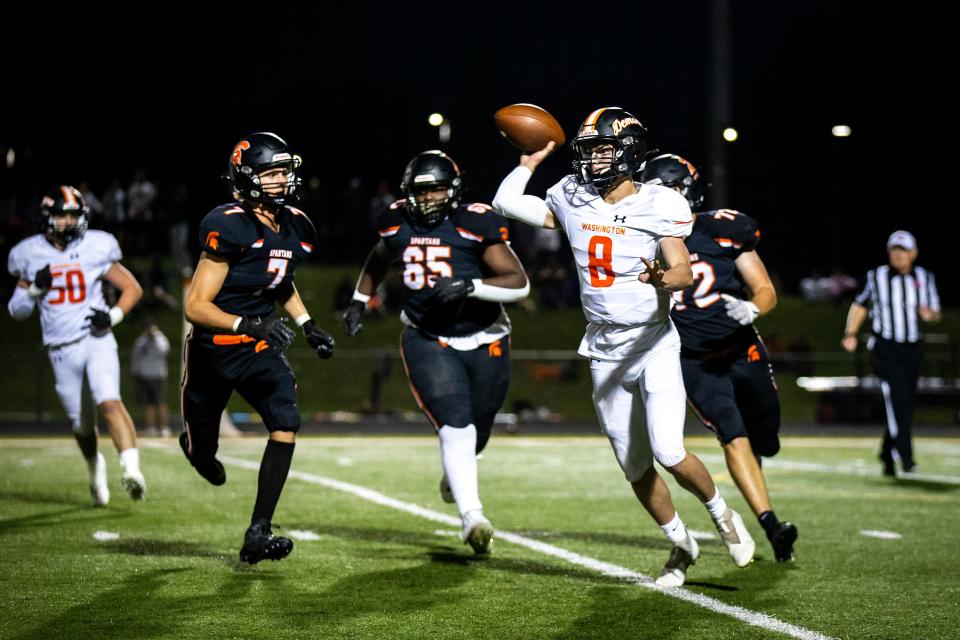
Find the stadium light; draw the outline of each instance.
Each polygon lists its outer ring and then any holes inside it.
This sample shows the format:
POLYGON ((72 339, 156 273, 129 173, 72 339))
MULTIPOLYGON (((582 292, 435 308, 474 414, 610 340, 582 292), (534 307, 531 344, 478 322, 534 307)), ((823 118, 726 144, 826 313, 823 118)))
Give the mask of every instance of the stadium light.
POLYGON ((6 159, 6 165, 7 169, 11 169, 14 167, 15 163, 16 156, 14 148, 10 147, 7 151, 5 161, 6 159))
POLYGON ((738 133, 736 129, 731 127, 726 127, 723 132, 723 137, 725 141, 730 142, 735 142, 738 138, 738 133))
POLYGON ((444 123, 445 119, 443 115, 439 113, 431 113, 428 118, 428 123, 432 126, 439 127, 444 123))
POLYGON ((833 136, 840 138, 850 137, 852 134, 852 128, 847 125, 837 125, 833 126, 831 131, 833 136))

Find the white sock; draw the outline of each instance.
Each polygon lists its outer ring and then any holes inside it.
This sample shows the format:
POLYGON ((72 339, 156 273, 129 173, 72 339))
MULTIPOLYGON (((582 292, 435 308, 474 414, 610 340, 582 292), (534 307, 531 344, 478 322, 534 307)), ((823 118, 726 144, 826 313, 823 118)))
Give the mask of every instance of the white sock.
POLYGON ((723 498, 720 495, 718 488, 716 495, 710 500, 704 503, 711 515, 712 519, 716 522, 720 520, 728 508, 723 498))
POLYGON ((138 448, 133 447, 122 451, 119 454, 122 467, 129 473, 139 473, 139 461, 140 457, 138 448))
POLYGON ((675 514, 672 520, 666 524, 659 526, 669 540, 674 544, 678 544, 684 540, 687 536, 687 531, 678 513, 675 514))
POLYGON ((456 428, 445 424, 439 431, 442 464, 459 511, 462 516, 470 511, 483 509, 479 497, 476 455, 477 432, 475 425, 471 424, 463 428, 456 428))
MULTIPOLYGON (((98 452, 91 458, 85 458, 87 465, 91 481, 92 483, 95 479, 98 461, 103 459, 102 453, 98 452)), ((105 465, 105 459, 104 462, 105 465)))

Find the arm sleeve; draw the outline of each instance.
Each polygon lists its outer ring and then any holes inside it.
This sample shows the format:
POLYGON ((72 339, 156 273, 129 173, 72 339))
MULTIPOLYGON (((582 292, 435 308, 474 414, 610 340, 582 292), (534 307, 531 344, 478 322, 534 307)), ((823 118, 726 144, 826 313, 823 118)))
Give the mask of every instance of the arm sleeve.
POLYGON ((13 277, 27 279, 26 266, 23 262, 22 257, 22 251, 20 251, 20 245, 16 245, 10 252, 8 256, 8 271, 13 277))
POLYGON ((8 310, 11 316, 17 320, 23 320, 30 316, 35 306, 35 300, 29 296, 26 288, 17 285, 8 304, 8 310))
POLYGON ((494 208, 502 215, 508 218, 512 218, 536 227, 543 227, 550 210, 544 200, 538 197, 524 194, 526 186, 533 173, 530 170, 522 166, 518 166, 509 173, 501 183, 492 203, 494 208))
POLYGON ((529 293, 530 288, 529 279, 523 288, 515 289, 495 286, 484 284, 482 279, 472 279, 474 289, 469 296, 470 297, 493 302, 515 302, 524 299, 529 293))

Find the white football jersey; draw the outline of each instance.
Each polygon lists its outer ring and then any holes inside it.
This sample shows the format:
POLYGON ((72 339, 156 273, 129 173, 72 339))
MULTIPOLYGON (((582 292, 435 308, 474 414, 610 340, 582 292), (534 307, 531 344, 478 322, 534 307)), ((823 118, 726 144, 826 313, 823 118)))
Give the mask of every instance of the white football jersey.
POLYGON ((577 264, 583 309, 589 324, 580 349, 580 354, 603 360, 616 360, 650 347, 648 343, 672 327, 669 315, 671 302, 670 293, 639 281, 638 277, 646 268, 641 258, 651 261, 657 258, 659 241, 665 237, 685 238, 692 232, 693 217, 685 198, 671 189, 655 185, 637 184, 637 192, 614 204, 607 204, 592 187, 579 185, 573 176, 567 176, 547 191, 546 203, 567 235, 577 264))
POLYGON ((107 307, 103 296, 101 280, 113 264, 121 260, 122 254, 117 240, 109 233, 97 230, 88 230, 80 240, 73 241, 62 251, 53 246, 42 234, 31 235, 13 247, 8 258, 8 269, 11 275, 32 282, 37 272, 50 264, 53 286, 39 301, 44 346, 49 346, 69 343, 89 335, 89 323, 87 319, 93 308, 106 311, 107 307))

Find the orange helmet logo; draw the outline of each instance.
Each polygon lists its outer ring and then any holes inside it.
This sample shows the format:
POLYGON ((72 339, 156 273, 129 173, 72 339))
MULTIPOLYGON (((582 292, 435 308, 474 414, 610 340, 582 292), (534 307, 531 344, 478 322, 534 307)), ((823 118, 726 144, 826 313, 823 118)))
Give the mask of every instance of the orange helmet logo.
POLYGON ((231 158, 231 164, 235 165, 239 165, 241 163, 242 151, 250 149, 251 146, 249 142, 245 140, 238 143, 235 147, 232 153, 231 158))
POLYGON ((205 244, 213 250, 216 250, 218 247, 219 242, 218 242, 217 238, 220 234, 216 231, 212 231, 207 234, 205 244))

